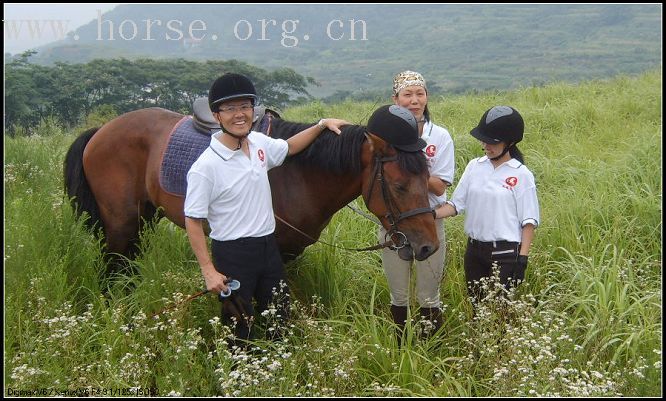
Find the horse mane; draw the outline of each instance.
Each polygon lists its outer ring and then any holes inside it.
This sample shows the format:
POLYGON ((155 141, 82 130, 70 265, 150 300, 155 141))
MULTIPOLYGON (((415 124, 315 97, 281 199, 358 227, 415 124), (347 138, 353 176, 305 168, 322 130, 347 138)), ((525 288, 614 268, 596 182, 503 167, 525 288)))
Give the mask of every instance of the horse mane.
MULTIPOLYGON (((347 173, 361 173, 361 152, 363 143, 366 139, 364 133, 366 127, 355 125, 341 127, 342 134, 338 135, 328 130, 323 131, 313 143, 300 153, 289 157, 293 162, 308 166, 316 166, 325 171, 340 175, 347 173)), ((276 118, 272 120, 271 137, 284 139, 288 139, 305 129, 315 125, 311 124, 291 122, 276 118)))
MULTIPOLYGON (((361 152, 363 143, 366 139, 365 135, 366 127, 357 125, 350 125, 341 127, 342 134, 338 135, 326 129, 312 144, 303 151, 288 158, 294 162, 307 166, 316 166, 325 171, 339 175, 347 173, 361 173, 361 152)), ((288 139, 315 124, 297 123, 276 118, 272 120, 271 137, 275 138, 288 139)), ((427 169, 424 152, 407 152, 397 151, 399 167, 414 174, 420 174, 427 169)))

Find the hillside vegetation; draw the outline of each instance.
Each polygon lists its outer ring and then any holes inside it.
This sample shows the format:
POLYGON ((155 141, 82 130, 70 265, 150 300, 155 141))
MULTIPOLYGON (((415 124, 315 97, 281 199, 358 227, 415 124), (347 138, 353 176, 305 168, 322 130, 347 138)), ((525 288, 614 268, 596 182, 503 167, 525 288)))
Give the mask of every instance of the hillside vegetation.
POLYGON ((442 4, 434 5, 420 4, 302 5, 296 4, 262 5, 146 5, 135 4, 120 6, 73 32, 69 39, 39 50, 42 63, 62 62, 79 63, 98 58, 171 58, 239 60, 267 69, 293 68, 300 74, 313 77, 321 86, 311 86, 310 92, 317 97, 331 96, 336 99, 352 96, 370 99, 389 92, 392 77, 399 71, 411 69, 421 72, 442 93, 462 93, 470 90, 507 89, 559 81, 575 82, 623 74, 636 74, 661 65, 661 46, 662 5, 656 4, 442 4), (192 36, 202 40, 190 40, 189 28, 194 28, 192 36))
MULTIPOLYGON (((63 195, 62 165, 65 152, 79 132, 67 132, 48 119, 32 137, 5 137, 5 392, 35 389, 99 395, 117 388, 132 394, 199 396, 565 396, 662 396, 662 152, 661 71, 654 71, 638 76, 571 84, 557 83, 545 87, 429 99, 434 121, 450 129, 456 148, 456 183, 467 161, 481 154, 479 145, 468 133, 486 109, 499 104, 515 106, 526 120, 526 136, 520 147, 536 179, 542 214, 532 250, 525 283, 507 300, 489 297, 474 317, 467 299, 462 265, 465 240, 462 217, 446 220, 447 244, 445 275, 441 285, 445 323, 438 335, 428 340, 419 339, 418 330, 409 328, 405 347, 398 349, 389 312, 389 293, 378 253, 350 253, 316 243, 287 267, 294 302, 289 336, 280 343, 255 342, 259 350, 250 354, 229 352, 222 338, 228 330, 219 324, 219 304, 213 296, 196 299, 151 320, 147 316, 200 290, 203 280, 184 231, 165 220, 143 235, 143 255, 135 262, 139 275, 118 278, 105 298, 97 277, 102 268, 98 243, 75 217, 63 195)), ((324 241, 350 246, 376 243, 376 226, 345 208, 336 215, 322 235, 324 241)), ((363 124, 379 103, 346 102, 333 105, 314 103, 284 110, 288 120, 311 121, 334 116, 363 124)))

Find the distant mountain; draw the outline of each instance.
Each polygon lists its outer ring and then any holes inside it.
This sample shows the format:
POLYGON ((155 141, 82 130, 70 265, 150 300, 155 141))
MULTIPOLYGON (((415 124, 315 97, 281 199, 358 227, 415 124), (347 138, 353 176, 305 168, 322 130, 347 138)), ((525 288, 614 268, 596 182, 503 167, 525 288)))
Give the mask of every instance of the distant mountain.
POLYGON ((423 73, 432 88, 431 92, 441 94, 474 90, 506 89, 561 80, 572 81, 609 77, 621 73, 632 74, 661 66, 661 21, 662 8, 660 4, 603 4, 429 5, 339 5, 193 5, 121 5, 72 33, 68 39, 42 48, 33 61, 46 64, 61 61, 73 63, 108 57, 135 57, 205 59, 237 59, 265 68, 289 67, 301 74, 315 78, 321 86, 308 89, 317 97, 331 96, 382 97, 389 95, 393 75, 408 68, 423 73))

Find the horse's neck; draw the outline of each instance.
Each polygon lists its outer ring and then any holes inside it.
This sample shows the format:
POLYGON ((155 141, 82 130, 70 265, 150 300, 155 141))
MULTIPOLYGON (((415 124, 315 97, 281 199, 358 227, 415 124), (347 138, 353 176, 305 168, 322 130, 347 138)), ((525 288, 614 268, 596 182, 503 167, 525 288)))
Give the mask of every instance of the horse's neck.
POLYGON ((280 194, 274 200, 275 214, 316 238, 326 226, 334 214, 361 194, 361 178, 352 174, 342 176, 330 175, 319 175, 304 171, 302 167, 281 174, 277 181, 272 183, 273 191, 280 194), (276 191, 276 188, 282 188, 282 191, 276 191))
MULTIPOLYGON (((359 196, 361 193, 361 178, 352 175, 340 176, 326 180, 326 189, 317 189, 323 194, 319 199, 320 202, 319 207, 323 214, 327 216, 327 221, 337 212, 359 196)), ((321 188, 321 183, 316 187, 321 188)))

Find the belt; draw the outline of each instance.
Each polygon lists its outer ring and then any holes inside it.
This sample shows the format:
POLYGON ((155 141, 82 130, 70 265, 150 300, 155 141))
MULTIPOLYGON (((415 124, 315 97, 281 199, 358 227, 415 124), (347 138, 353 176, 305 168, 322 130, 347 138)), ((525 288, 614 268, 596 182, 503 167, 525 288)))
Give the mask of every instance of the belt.
POLYGON ((249 244, 258 244, 266 242, 275 234, 273 233, 267 235, 258 237, 243 237, 232 240, 227 240, 221 241, 213 239, 213 241, 223 245, 242 244, 242 245, 249 244))
POLYGON ((494 241, 490 241, 486 242, 477 240, 470 237, 468 239, 468 243, 474 246, 490 248, 505 248, 511 246, 516 246, 520 244, 519 242, 513 242, 504 240, 494 241))

